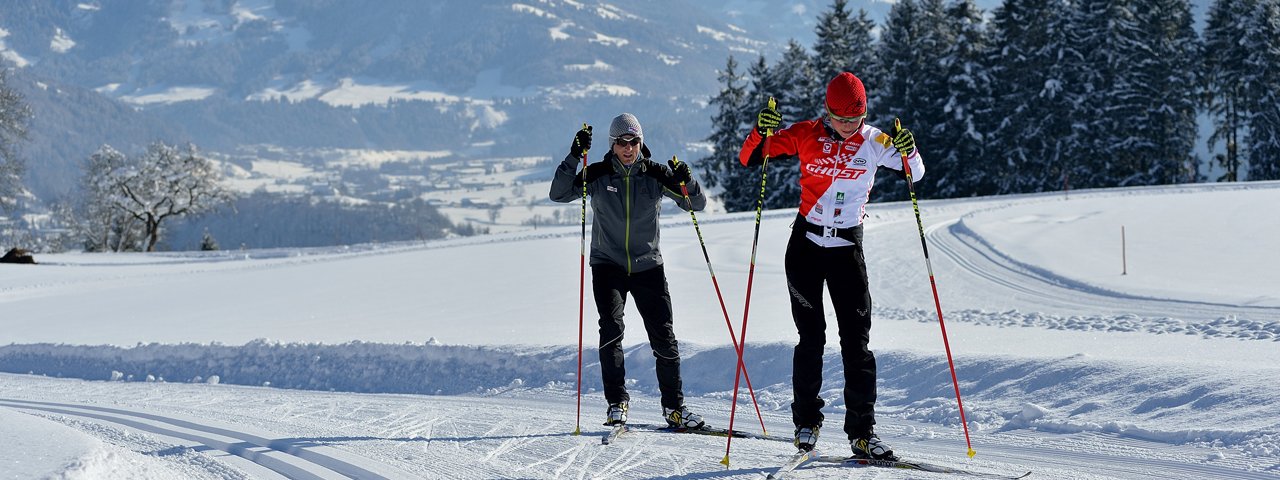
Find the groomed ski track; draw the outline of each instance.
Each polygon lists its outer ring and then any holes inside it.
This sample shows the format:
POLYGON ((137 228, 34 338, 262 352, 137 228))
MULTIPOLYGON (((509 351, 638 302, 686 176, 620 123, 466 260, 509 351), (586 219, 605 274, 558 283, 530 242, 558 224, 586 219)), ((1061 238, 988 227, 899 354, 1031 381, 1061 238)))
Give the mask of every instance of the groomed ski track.
MULTIPOLYGON (((144 436, 164 446, 140 452, 164 459, 178 452, 198 452, 225 463, 234 471, 203 478, 378 479, 446 478, 467 479, 510 478, 705 478, 758 479, 774 470, 793 450, 787 442, 734 438, 730 467, 721 466, 724 438, 633 429, 610 446, 598 444, 606 429, 595 421, 599 415, 584 415, 581 436, 572 436, 574 407, 555 393, 527 391, 510 398, 480 397, 428 397, 393 395, 353 395, 229 386, 132 384, 103 396, 103 383, 0 374, 6 395, 0 396, 0 406, 76 427, 104 440, 128 447, 131 437, 144 436), (64 396, 70 388, 91 392, 83 402, 43 401, 34 398, 64 396)), ((1231 458, 1207 459, 1204 450, 1089 432, 1068 435, 1021 430, 980 435, 976 459, 966 460, 961 434, 933 425, 894 420, 882 426, 881 433, 901 455, 912 460, 1010 474, 1033 470, 1032 478, 1119 479, 1217 478, 1276 479, 1276 472, 1246 471, 1248 466, 1231 458)), ((851 467, 807 463, 787 478, 851 478, 851 467)), ((856 474, 879 479, 944 478, 948 475, 867 468, 856 474)), ((651 399, 641 399, 632 406, 633 415, 658 417, 659 406, 651 399)), ((838 431, 819 442, 825 452, 836 454, 848 447, 838 440, 838 431)), ((774 434, 787 430, 785 415, 769 414, 765 420, 774 434)), ((728 408, 700 398, 697 403, 718 410, 728 408)), ((717 426, 728 422, 717 415, 709 419, 717 426)), ((603 401, 591 395, 585 399, 595 404, 603 401)))

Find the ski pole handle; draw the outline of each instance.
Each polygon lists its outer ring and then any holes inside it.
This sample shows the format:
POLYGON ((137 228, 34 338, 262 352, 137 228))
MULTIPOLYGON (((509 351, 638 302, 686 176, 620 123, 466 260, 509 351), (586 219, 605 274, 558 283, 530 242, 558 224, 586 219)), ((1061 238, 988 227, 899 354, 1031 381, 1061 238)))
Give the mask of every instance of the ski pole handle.
MULTIPOLYGON (((776 110, 776 102, 775 98, 771 96, 769 99, 767 104, 770 109, 776 110)), ((772 127, 766 130, 765 136, 767 137, 771 136, 773 132, 772 127)))
MULTIPOLYGON (((903 161, 904 172, 907 178, 908 184, 911 185, 911 181, 912 175, 908 159, 908 154, 899 151, 903 161)), ((900 120, 898 117, 894 117, 894 131, 895 135, 902 129, 900 120)))

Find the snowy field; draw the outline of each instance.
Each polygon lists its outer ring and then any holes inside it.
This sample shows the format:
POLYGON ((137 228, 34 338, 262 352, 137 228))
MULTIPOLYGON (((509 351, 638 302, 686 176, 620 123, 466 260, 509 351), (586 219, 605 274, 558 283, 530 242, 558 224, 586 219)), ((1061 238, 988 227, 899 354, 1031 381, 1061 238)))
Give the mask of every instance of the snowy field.
MULTIPOLYGON (((0 479, 478 478, 764 478, 794 450, 787 442, 734 438, 725 467, 725 438, 636 431, 605 447, 591 301, 587 305, 581 421, 576 421, 579 226, 435 242, 318 249, 134 254, 37 255, 37 266, 0 266, 0 439, 0 479)), ((914 217, 908 202, 869 206, 865 248, 876 305, 872 341, 880 367, 878 432, 903 458, 981 471, 1055 479, 1280 479, 1280 317, 1278 182, 1107 190, 921 202, 927 237, 976 457, 968 458, 914 217)), ((662 243, 682 347, 686 402, 716 426, 728 425, 735 356, 697 237, 687 213, 664 219, 662 243)), ((764 213, 744 354, 763 420, 742 387, 734 428, 789 437, 791 322, 781 264, 794 209, 764 213)), ((704 214, 698 219, 735 332, 741 329, 754 214, 704 214)), ((629 310, 628 360, 633 422, 661 423, 652 363, 634 310, 629 310)), ((824 370, 828 420, 819 449, 844 455, 839 352, 828 347, 824 370)), ((792 478, 950 478, 940 474, 806 464, 792 478)))

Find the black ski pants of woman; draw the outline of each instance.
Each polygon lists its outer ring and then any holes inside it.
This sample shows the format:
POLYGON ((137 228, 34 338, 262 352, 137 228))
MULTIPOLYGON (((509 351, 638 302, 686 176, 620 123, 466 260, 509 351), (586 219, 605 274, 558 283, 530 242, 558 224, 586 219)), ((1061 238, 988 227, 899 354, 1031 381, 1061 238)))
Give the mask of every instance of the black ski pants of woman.
POLYGON ((623 314, 628 293, 635 299, 635 306, 642 319, 655 360, 656 374, 663 408, 675 409, 683 406, 683 399, 678 344, 673 331, 672 308, 663 266, 629 274, 622 268, 614 266, 592 265, 593 292, 599 316, 600 341, 599 352, 605 397, 610 404, 630 400, 625 385, 626 374, 624 352, 622 345, 624 330, 623 314))
POLYGON ((793 359, 793 421, 797 427, 822 425, 824 401, 820 397, 823 369, 823 356, 826 339, 826 319, 824 311, 822 287, 826 284, 835 313, 845 380, 843 392, 847 409, 844 429, 851 440, 865 436, 873 430, 876 395, 876 364, 873 352, 869 348, 871 299, 859 228, 854 246, 822 247, 807 238, 802 228, 794 228, 788 244, 785 260, 785 268, 793 317, 799 336, 793 359))

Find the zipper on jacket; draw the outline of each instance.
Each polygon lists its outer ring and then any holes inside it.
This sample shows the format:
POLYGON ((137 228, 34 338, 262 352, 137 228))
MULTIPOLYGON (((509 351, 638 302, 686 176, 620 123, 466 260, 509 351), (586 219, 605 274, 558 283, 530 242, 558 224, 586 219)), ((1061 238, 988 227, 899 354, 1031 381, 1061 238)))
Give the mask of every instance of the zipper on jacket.
POLYGON ((630 240, 631 200, 632 196, 631 188, 631 184, 630 180, 632 171, 629 167, 627 173, 624 177, 625 202, 625 210, 626 224, 624 239, 624 249, 626 253, 627 261, 627 272, 630 276, 632 272, 632 256, 630 250, 630 240))

